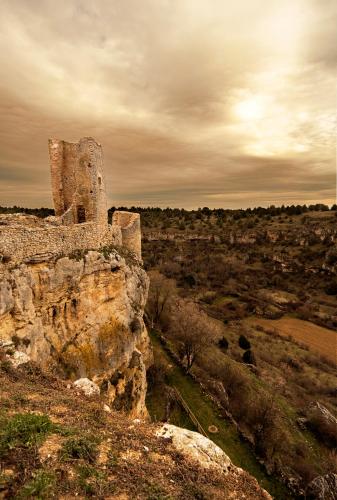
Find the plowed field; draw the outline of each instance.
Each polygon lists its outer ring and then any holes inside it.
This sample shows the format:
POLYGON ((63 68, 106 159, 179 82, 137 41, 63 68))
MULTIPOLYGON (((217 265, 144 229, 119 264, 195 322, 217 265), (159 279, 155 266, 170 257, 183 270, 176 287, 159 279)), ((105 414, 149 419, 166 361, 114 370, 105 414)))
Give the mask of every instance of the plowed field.
POLYGON ((332 361, 336 362, 337 350, 337 332, 327 329, 306 321, 294 318, 284 317, 277 320, 271 320, 260 318, 250 318, 248 321, 251 326, 256 325, 260 325, 266 329, 274 330, 279 335, 292 337, 293 339, 306 345, 312 350, 324 356, 332 361))

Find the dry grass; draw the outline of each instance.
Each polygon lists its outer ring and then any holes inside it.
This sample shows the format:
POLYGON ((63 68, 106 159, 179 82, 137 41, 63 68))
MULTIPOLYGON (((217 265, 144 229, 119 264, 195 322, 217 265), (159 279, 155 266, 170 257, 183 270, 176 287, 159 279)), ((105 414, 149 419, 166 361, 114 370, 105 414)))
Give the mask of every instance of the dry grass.
POLYGON ((313 351, 325 357, 331 361, 336 363, 337 336, 336 332, 319 326, 304 320, 288 317, 284 317, 277 320, 272 320, 261 318, 250 318, 246 322, 253 326, 259 325, 266 329, 274 330, 277 335, 293 338, 295 341, 300 342, 307 346, 313 351))
POLYGON ((16 370, 0 365, 0 414, 1 418, 0 439, 1 450, 0 499, 17 498, 111 498, 159 500, 182 499, 229 498, 234 488, 240 498, 245 494, 250 499, 265 499, 258 485, 245 474, 241 476, 220 474, 202 469, 195 463, 185 460, 173 447, 170 441, 155 437, 156 426, 143 422, 137 424, 120 413, 107 414, 103 410, 103 402, 99 398, 89 399, 72 388, 68 389, 65 382, 51 375, 45 374, 32 364, 23 365, 16 370), (3 431, 13 428, 16 433, 12 435, 3 431))

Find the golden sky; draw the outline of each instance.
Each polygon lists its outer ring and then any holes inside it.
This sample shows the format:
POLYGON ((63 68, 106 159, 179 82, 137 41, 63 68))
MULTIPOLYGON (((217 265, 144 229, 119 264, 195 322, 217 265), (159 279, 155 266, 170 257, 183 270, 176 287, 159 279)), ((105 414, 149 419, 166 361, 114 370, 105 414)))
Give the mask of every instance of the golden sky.
POLYGON ((47 0, 0 0, 0 205, 52 206, 51 198, 47 141, 50 136, 76 142, 82 136, 94 136, 103 146, 110 205, 145 205, 195 208, 203 206, 233 208, 272 204, 335 203, 336 140, 337 1, 332 0, 47 0))

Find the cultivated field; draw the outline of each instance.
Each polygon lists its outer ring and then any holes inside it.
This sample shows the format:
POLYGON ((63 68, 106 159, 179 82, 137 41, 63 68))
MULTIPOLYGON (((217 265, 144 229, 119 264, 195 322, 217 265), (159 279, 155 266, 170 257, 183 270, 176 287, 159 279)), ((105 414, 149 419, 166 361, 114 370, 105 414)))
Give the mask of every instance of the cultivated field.
POLYGON ((324 356, 330 360, 336 362, 337 346, 337 333, 333 331, 303 320, 289 317, 284 317, 277 320, 272 320, 261 318, 249 318, 247 321, 251 326, 256 325, 260 325, 266 329, 275 330, 275 333, 284 336, 291 336, 293 339, 306 345, 312 350, 324 356))

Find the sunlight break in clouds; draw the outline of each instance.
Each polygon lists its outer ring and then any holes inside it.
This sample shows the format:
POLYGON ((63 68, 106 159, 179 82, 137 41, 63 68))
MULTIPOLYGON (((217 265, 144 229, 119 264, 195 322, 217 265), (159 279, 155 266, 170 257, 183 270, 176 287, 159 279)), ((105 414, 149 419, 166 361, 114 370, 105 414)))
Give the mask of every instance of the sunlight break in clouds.
POLYGON ((56 4, 50 0, 2 0, 0 25, 1 71, 0 102, 2 118, 0 128, 0 204, 51 205, 47 139, 53 137, 76 141, 82 136, 92 135, 103 144, 110 202, 117 205, 135 205, 237 207, 283 203, 333 203, 335 198, 336 59, 336 3, 329 0, 251 0, 238 0, 235 4, 218 0, 145 0, 140 4, 139 0, 98 0, 92 3, 81 0, 61 0, 56 4))

